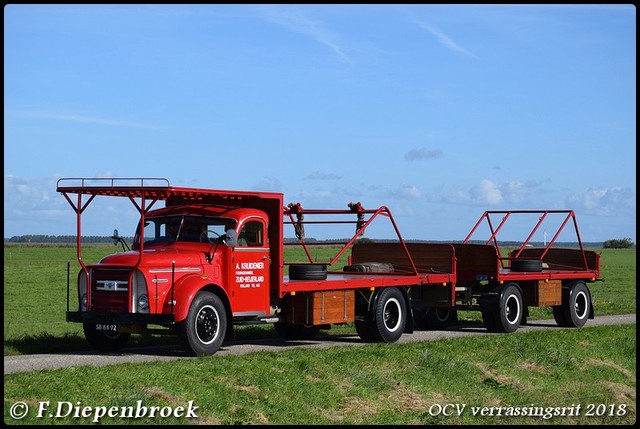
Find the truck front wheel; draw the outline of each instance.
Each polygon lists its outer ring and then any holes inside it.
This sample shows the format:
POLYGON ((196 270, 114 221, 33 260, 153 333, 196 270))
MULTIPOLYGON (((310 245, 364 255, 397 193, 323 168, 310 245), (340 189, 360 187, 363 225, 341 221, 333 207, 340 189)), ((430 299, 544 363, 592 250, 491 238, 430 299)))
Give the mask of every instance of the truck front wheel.
POLYGON ((379 337, 383 342, 392 343, 398 340, 401 336, 404 330, 407 319, 407 306, 402 292, 396 288, 384 288, 381 291, 374 309, 373 327, 375 330, 375 337, 379 337))
POLYGON ((112 331, 96 330, 96 325, 92 323, 84 323, 83 328, 86 340, 91 346, 100 351, 109 352, 118 351, 127 344, 131 337, 131 333, 124 333, 112 331))
POLYGON ((177 328, 178 336, 185 351, 192 356, 202 356, 215 354, 219 349, 223 343, 227 326, 227 318, 224 305, 218 296, 210 292, 200 292, 195 296, 186 319, 178 323, 177 328))

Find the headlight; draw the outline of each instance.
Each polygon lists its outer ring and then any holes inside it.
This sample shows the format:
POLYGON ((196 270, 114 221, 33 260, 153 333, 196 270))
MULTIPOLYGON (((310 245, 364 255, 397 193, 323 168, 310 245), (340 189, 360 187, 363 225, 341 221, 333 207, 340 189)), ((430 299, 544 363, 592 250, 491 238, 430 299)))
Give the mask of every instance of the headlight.
POLYGON ((149 313, 149 302, 147 289, 145 277, 141 271, 137 270, 132 278, 133 282, 132 306, 134 312, 145 313, 149 313))
POLYGON ((145 293, 144 295, 140 295, 138 298, 138 310, 141 312, 147 312, 149 307, 148 302, 148 297, 145 293))
POLYGON ((84 270, 80 270, 78 276, 78 294, 80 311, 87 311, 88 306, 87 297, 87 278, 86 274, 84 270))

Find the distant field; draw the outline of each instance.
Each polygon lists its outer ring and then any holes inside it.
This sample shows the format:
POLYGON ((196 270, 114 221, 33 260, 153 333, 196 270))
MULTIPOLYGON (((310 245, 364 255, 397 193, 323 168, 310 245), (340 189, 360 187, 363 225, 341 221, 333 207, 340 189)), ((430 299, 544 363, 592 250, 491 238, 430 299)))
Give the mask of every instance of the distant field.
MULTIPOLYGON (((67 265, 69 261, 71 276, 71 305, 75 305, 75 280, 79 267, 74 246, 5 245, 4 258, 4 324, 5 354, 23 353, 39 349, 45 341, 50 348, 56 344, 69 345, 73 347, 85 347, 81 325, 67 323, 64 318, 67 305, 67 265)), ((601 249, 602 276, 606 281, 590 284, 596 315, 636 313, 636 249, 601 249)), ((120 251, 120 247, 112 245, 91 245, 83 248, 83 259, 88 263, 96 262, 108 254, 120 251)), ((319 261, 327 261, 337 253, 339 246, 313 246, 312 257, 319 261)), ((286 259, 292 261, 302 261, 306 258, 302 250, 286 246, 286 259)), ((531 308, 530 320, 553 317, 549 308, 531 308)), ((480 314, 473 312, 461 312, 460 319, 478 320, 480 314)), ((346 254, 342 259, 330 269, 341 270, 346 263, 346 254)), ((339 329, 351 329, 347 326, 339 329)))

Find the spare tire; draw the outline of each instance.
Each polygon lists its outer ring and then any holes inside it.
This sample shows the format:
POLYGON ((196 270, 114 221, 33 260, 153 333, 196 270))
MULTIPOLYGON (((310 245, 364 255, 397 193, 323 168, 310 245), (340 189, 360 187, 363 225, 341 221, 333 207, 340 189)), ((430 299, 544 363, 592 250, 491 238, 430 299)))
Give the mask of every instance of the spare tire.
POLYGON ((363 263, 344 266, 343 271, 346 272, 393 272, 394 268, 392 264, 383 262, 367 262, 363 263))
POLYGON ((289 265, 289 278, 292 280, 323 280, 327 278, 327 274, 326 265, 311 264, 309 265, 289 265))
POLYGON ((511 272, 542 272, 542 260, 534 259, 511 259, 511 272))

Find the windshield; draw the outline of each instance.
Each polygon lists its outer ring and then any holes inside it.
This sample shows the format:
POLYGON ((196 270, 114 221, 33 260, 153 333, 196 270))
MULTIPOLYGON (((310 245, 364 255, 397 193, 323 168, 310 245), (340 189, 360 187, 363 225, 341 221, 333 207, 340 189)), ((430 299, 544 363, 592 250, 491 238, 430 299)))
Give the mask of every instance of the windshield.
MULTIPOLYGON (((225 234, 226 230, 235 227, 235 220, 229 218, 207 217, 185 216, 173 216, 151 217, 145 219, 144 232, 144 244, 169 243, 178 241, 183 242, 198 242, 210 244, 225 234)), ((140 237, 138 233, 134 238, 133 249, 139 248, 140 237)))

